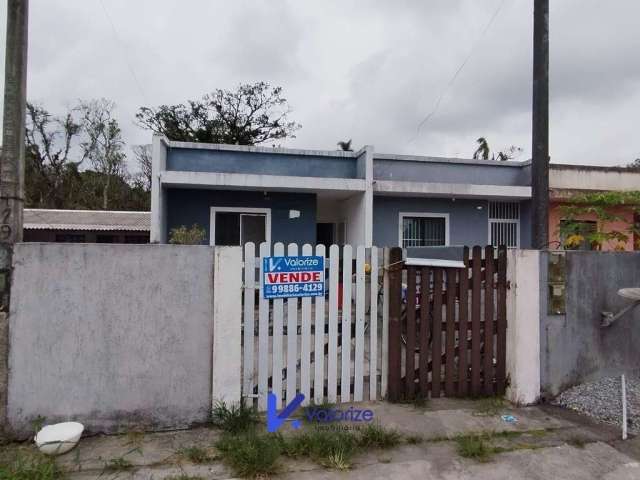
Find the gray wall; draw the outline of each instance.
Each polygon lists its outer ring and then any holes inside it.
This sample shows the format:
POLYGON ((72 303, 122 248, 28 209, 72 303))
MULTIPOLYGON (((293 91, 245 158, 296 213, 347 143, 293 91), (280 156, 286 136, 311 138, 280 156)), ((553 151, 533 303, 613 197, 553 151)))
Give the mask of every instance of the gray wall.
POLYGON ((215 206, 224 207, 267 208, 271 209, 272 242, 282 242, 286 244, 292 242, 302 244, 306 243, 315 244, 316 238, 316 194, 267 192, 245 191, 200 190, 189 189, 167 189, 167 232, 176 227, 183 225, 190 226, 196 222, 210 234, 210 207, 215 206), (299 210, 301 214, 299 218, 289 219, 289 213, 291 209, 299 210))
POLYGON ((554 396, 569 387, 587 381, 610 375, 629 374, 640 375, 640 308, 622 318, 608 328, 600 329, 601 311, 611 311, 615 313, 630 302, 616 295, 618 289, 626 287, 640 287, 640 252, 566 252, 566 315, 548 315, 547 300, 548 294, 547 277, 548 253, 542 252, 541 259, 541 385, 543 393, 548 396, 554 396))
POLYGON ((449 213, 450 229, 450 245, 487 245, 488 236, 488 202, 484 200, 471 200, 457 199, 454 203, 451 199, 437 198, 406 198, 375 196, 374 200, 373 231, 373 244, 380 247, 393 246, 398 246, 398 232, 399 212, 406 212, 449 213), (477 209, 480 205, 481 209, 477 209))
POLYGON ((79 420, 92 430, 108 431, 131 424, 149 427, 176 427, 207 420, 210 404, 213 313, 213 247, 158 245, 48 244, 17 244, 14 255, 14 275, 10 319, 10 335, 8 419, 11 427, 21 436, 30 432, 32 419, 43 415, 48 422, 79 420))
POLYGON ((357 178, 357 159, 353 157, 313 155, 298 155, 275 153, 249 152, 239 152, 218 150, 174 148, 169 148, 167 159, 167 170, 206 172, 239 173, 297 176, 351 178, 357 178))
POLYGON ((374 156, 373 173, 374 179, 421 182, 433 182, 494 185, 507 185, 526 186, 530 185, 530 167, 498 162, 487 163, 468 161, 460 161, 456 162, 448 161, 439 162, 435 161, 424 161, 393 159, 381 159, 374 156))

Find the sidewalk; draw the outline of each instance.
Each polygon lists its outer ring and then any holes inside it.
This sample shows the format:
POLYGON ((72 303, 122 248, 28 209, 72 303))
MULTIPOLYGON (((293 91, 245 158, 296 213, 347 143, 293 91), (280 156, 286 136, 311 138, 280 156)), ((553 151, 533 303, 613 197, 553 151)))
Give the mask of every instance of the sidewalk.
MULTIPOLYGON (((640 479, 640 444, 636 438, 623 443, 619 441, 617 429, 604 425, 598 425, 581 416, 553 407, 509 408, 488 400, 471 401, 467 400, 436 399, 424 407, 383 403, 359 404, 374 411, 375 419, 385 427, 396 429, 408 438, 415 438, 415 444, 404 443, 396 448, 388 450, 369 450, 355 458, 351 469, 346 471, 329 470, 310 461, 283 459, 278 477, 289 479, 377 478, 508 479, 609 479, 640 479), (460 456, 456 436, 483 432, 500 451, 484 463, 460 456), (506 414, 516 416, 516 423, 507 423, 500 417, 506 414)), ((232 472, 217 460, 213 444, 221 433, 215 429, 201 427, 186 431, 89 437, 83 439, 75 450, 58 458, 58 463, 68 471, 70 480, 107 479, 226 479, 234 477, 232 472), (211 455, 211 463, 195 464, 179 453, 192 446, 207 448, 211 455)))

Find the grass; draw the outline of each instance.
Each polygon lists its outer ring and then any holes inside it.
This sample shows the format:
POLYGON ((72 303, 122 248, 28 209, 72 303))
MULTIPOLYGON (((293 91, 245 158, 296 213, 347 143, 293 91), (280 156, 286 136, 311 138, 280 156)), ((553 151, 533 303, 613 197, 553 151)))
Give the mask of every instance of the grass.
POLYGON ((182 448, 177 452, 180 456, 196 464, 200 464, 209 463, 214 461, 218 458, 211 454, 209 450, 201 447, 195 446, 191 446, 182 448))
POLYGON ((57 465, 52 457, 48 457, 30 448, 21 447, 15 448, 11 447, 7 447, 2 450, 0 457, 0 480, 60 480, 65 478, 65 474, 57 465))
POLYGON ((567 443, 572 446, 580 449, 584 449, 588 441, 582 437, 574 436, 567 440, 567 443))
POLYGON ((181 475, 165 477, 165 480, 205 480, 204 477, 198 476, 192 476, 184 474, 181 475))
POLYGON ((243 397, 239 404, 235 404, 228 406, 225 402, 221 401, 216 403, 212 411, 212 423, 226 432, 234 434, 246 432, 254 428, 260 422, 260 418, 256 410, 252 407, 247 405, 243 397))
POLYGON ((475 410, 475 415, 482 416, 491 416, 500 414, 507 406, 506 402, 503 398, 499 397, 488 397, 475 400, 474 404, 475 410))
POLYGON ((370 423, 359 431, 359 446, 366 448, 375 448, 386 449, 398 446, 402 441, 402 435, 396 431, 383 428, 380 424, 370 423))
POLYGON ((349 468, 351 460, 360 445, 357 437, 354 433, 347 431, 312 430, 287 438, 281 436, 280 440, 283 446, 283 453, 289 456, 294 457, 307 456, 317 463, 324 466, 341 470, 349 468))
POLYGON ((221 452, 223 460, 230 466, 236 475, 244 477, 249 477, 264 476, 276 473, 278 469, 277 461, 282 451, 282 446, 278 435, 249 433, 240 435, 224 435, 216 444, 216 448, 221 452))
POLYGON ((425 439, 420 435, 416 434, 412 434, 405 437, 405 440, 407 444, 414 445, 422 443, 425 439))
POLYGON ((123 457, 118 457, 109 460, 105 465, 104 470, 110 472, 120 472, 127 471, 131 470, 134 466, 131 462, 123 457))
POLYGON ((459 455, 465 458, 470 458, 482 462, 488 462, 496 452, 492 446, 487 442, 486 437, 479 435, 465 435, 456 437, 455 441, 457 445, 457 451, 459 455))

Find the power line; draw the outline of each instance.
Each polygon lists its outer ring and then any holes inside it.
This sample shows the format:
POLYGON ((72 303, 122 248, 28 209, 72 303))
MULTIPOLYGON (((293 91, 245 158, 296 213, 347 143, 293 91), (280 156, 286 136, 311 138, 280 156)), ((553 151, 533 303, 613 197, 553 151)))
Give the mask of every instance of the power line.
POLYGON ((474 54, 481 40, 490 28, 501 10, 506 1, 507 0, 502 0, 492 15, 472 47, 468 55, 467 56, 455 72, 437 99, 432 110, 428 113, 418 125, 415 136, 407 143, 411 143, 417 139, 423 126, 429 121, 438 110, 443 98, 453 85, 459 75, 474 54))
POLYGON ((121 40, 115 25, 111 17, 102 0, 98 0, 107 19, 112 29, 114 36, 116 40, 120 46, 122 55, 124 62, 128 69, 146 105, 148 103, 144 89, 143 89, 139 80, 131 63, 129 62, 124 43, 121 40))

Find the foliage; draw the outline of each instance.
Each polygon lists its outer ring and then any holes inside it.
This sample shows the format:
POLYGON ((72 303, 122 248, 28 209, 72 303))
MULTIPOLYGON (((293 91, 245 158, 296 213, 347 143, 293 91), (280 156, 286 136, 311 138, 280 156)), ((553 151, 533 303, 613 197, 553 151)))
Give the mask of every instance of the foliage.
POLYGON ((287 439, 282 438, 283 444, 283 450, 286 455, 293 457, 305 456, 310 458, 321 465, 331 468, 344 469, 349 467, 351 459, 355 454, 359 446, 359 440, 357 436, 351 432, 347 431, 332 431, 326 430, 315 429, 299 434, 287 439))
POLYGON ((253 407, 247 406, 244 397, 243 397, 239 403, 229 406, 223 401, 218 401, 214 406, 212 412, 212 421, 214 425, 229 433, 239 433, 251 430, 260 420, 258 413, 253 407))
POLYGON ((349 141, 341 141, 337 142, 337 144, 343 152, 344 151, 353 151, 351 147, 352 139, 347 140, 349 141))
POLYGON ((32 449, 7 447, 0 457, 0 480, 60 480, 65 478, 65 474, 57 465, 52 457, 48 457, 32 449))
POLYGON ((202 464, 211 462, 217 459, 216 457, 210 454, 210 453, 207 449, 197 446, 191 446, 179 449, 177 453, 181 456, 196 464, 202 464))
POLYGON ((397 431, 384 428, 378 424, 372 423, 368 423, 359 433, 359 438, 358 442, 360 446, 367 448, 378 448, 385 449, 394 447, 400 444, 402 440, 402 436, 397 431))
POLYGON ((481 462, 486 462, 490 460, 495 452, 491 445, 482 436, 473 434, 471 435, 466 435, 460 436, 455 439, 457 446, 457 451, 459 455, 465 458, 471 458, 481 462))
POLYGON ((263 81, 252 84, 240 84, 235 91, 219 89, 205 95, 199 100, 188 100, 186 104, 168 105, 161 105, 157 107, 141 107, 136 115, 136 119, 141 127, 165 136, 171 140, 180 141, 246 145, 254 145, 286 138, 295 138, 295 132, 301 125, 288 120, 288 114, 292 112, 287 105, 287 100, 282 97, 282 87, 272 87, 263 81))
POLYGON ((125 167, 124 146, 118 124, 113 115, 114 103, 103 99, 79 103, 61 116, 54 116, 43 107, 32 103, 27 103, 27 117, 25 135, 25 206, 30 208, 99 209, 108 208, 118 210, 148 210, 150 202, 149 189, 144 189, 144 184, 136 183, 125 167), (93 169, 85 169, 86 159, 93 169))
POLYGON ((503 161, 507 161, 515 158, 522 153, 522 148, 513 145, 502 151, 498 152, 497 157, 494 153, 492 156, 489 145, 485 137, 481 137, 476 140, 478 146, 474 152, 473 157, 475 160, 479 159, 488 160, 491 156, 491 160, 503 161))
POLYGON ((253 434, 233 435, 225 434, 216 444, 216 448, 221 452, 223 460, 231 467, 235 474, 244 477, 255 477, 259 475, 267 475, 276 473, 277 469, 277 461, 282 451, 278 436, 270 434, 253 434))
POLYGON ((206 239, 206 233, 205 229, 197 224, 195 224, 188 228, 183 225, 177 228, 171 229, 169 236, 169 243, 173 244, 190 245, 199 245, 206 239))
POLYGON ((637 226, 632 223, 628 223, 624 217, 614 211, 614 207, 623 206, 628 206, 635 212, 640 212, 640 191, 609 191, 583 194, 574 197, 566 204, 561 206, 560 210, 563 220, 559 226, 559 233, 563 241, 562 246, 567 249, 575 249, 586 243, 594 250, 601 250, 604 245, 608 245, 617 250, 623 250, 627 241, 635 234, 640 234, 637 226), (610 227, 613 222, 621 222, 627 225, 627 228, 616 229, 610 227), (587 223, 584 219, 593 219, 595 223, 587 223))

